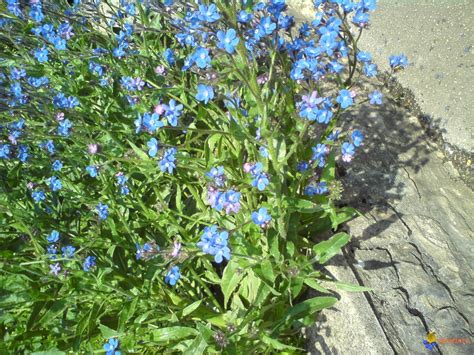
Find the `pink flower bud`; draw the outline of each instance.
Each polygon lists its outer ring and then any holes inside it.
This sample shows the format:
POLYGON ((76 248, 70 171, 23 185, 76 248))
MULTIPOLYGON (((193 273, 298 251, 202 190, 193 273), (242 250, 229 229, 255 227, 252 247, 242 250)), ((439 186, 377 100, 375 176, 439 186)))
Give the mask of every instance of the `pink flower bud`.
POLYGON ((257 82, 260 86, 261 85, 267 82, 269 78, 268 74, 266 73, 263 74, 258 77, 257 78, 257 82))
POLYGON ((157 66, 154 70, 156 74, 160 75, 164 75, 166 72, 166 68, 162 65, 158 65, 160 66, 157 66))
POLYGON ((155 106, 154 111, 156 114, 161 115, 165 112, 165 110, 162 104, 159 104, 155 106))
POLYGON ((57 121, 61 121, 64 120, 65 116, 63 112, 60 112, 56 114, 56 119, 57 121))
POLYGON ((245 173, 249 173, 251 171, 252 165, 253 164, 246 162, 248 163, 244 163, 243 168, 243 169, 245 173))
POLYGON ((97 153, 99 149, 99 145, 95 143, 90 143, 92 144, 88 144, 88 150, 89 154, 95 154, 97 153))

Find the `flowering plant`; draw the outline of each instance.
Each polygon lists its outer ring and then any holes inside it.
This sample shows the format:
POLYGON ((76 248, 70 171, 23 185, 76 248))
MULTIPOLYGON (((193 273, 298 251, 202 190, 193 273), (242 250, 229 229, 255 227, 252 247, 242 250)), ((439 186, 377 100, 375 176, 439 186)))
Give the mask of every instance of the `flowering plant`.
MULTIPOLYGON (((103 348, 107 354, 174 352, 186 353, 300 351, 303 347, 301 328, 314 323, 314 313, 337 302, 320 281, 329 279, 313 266, 327 262, 350 238, 342 231, 321 242, 315 240, 325 232, 333 230, 356 214, 354 208, 337 206, 342 184, 336 180, 335 163, 349 164, 365 138, 359 130, 343 131, 339 126, 341 113, 364 101, 381 104, 381 92, 373 92, 365 99, 354 88, 354 74, 371 77, 378 73, 369 53, 358 50, 357 43, 375 5, 374 0, 314 0, 314 21, 296 26, 283 0, 254 3, 250 1, 100 1, 30 1, 26 7, 16 0, 7 0, 1 3, 0 108, 0 221, 2 238, 0 320, 3 350, 21 352, 62 350, 85 351, 103 348), (308 299, 307 290, 312 288, 322 295, 308 299)), ((390 57, 393 70, 406 66, 405 56, 390 57)))

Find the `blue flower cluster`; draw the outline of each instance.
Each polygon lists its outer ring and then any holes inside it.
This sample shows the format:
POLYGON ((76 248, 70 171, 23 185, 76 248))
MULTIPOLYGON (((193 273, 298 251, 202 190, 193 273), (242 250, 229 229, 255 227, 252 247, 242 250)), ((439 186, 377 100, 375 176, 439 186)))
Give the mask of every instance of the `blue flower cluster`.
POLYGON ((129 188, 126 184, 127 180, 128 182, 128 177, 125 176, 123 172, 119 172, 114 176, 116 176, 116 180, 119 187, 120 187, 120 191, 121 195, 128 195, 130 192, 129 188))
POLYGON ((121 351, 118 350, 119 346, 119 340, 115 338, 110 338, 107 343, 103 345, 103 349, 106 351, 106 355, 121 355, 121 351))
POLYGON ((272 218, 271 217, 268 213, 267 208, 262 207, 257 211, 252 212, 251 217, 253 222, 259 226, 263 228, 267 228, 272 218))
POLYGON ((341 147, 342 159, 345 162, 351 162, 355 154, 356 147, 359 147, 362 143, 364 139, 364 137, 362 133, 358 130, 354 130, 351 135, 351 141, 353 142, 344 142, 341 147))
POLYGON ((320 183, 312 184, 311 184, 305 187, 304 192, 305 195, 310 196, 318 195, 322 195, 328 192, 327 183, 325 182, 318 182, 320 183))
POLYGON ((223 187, 225 183, 226 179, 224 168, 223 166, 216 166, 218 167, 214 167, 208 172, 206 174, 207 177, 213 180, 213 181, 217 187, 223 187))
POLYGON ((226 214, 236 213, 240 210, 241 206, 240 201, 241 193, 231 189, 226 191, 222 191, 217 189, 212 186, 208 186, 208 202, 210 206, 220 212, 224 210, 226 214))
POLYGON ((178 280, 180 279, 181 275, 179 266, 173 266, 167 273, 165 277, 165 283, 169 284, 171 286, 175 286, 178 280))
POLYGON ((244 164, 244 172, 252 174, 251 175, 253 180, 252 180, 251 184, 254 188, 256 186, 259 191, 263 191, 269 184, 270 183, 269 178, 267 173, 263 172, 263 167, 262 163, 258 162, 253 164, 247 163, 244 164))
POLYGON ((225 259, 230 261, 230 250, 228 246, 228 238, 229 236, 227 231, 219 231, 216 225, 205 227, 205 228, 201 236, 200 241, 196 245, 205 253, 214 256, 214 261, 219 264, 225 259))

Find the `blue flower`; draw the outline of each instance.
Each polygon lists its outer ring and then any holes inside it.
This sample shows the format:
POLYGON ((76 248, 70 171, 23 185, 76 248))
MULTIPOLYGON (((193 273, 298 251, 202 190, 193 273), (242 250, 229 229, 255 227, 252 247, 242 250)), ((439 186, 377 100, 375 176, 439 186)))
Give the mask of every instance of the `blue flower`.
POLYGON ((370 104, 375 105, 381 105, 382 103, 382 98, 383 96, 381 92, 377 90, 376 90, 369 94, 370 104))
POLYGON ((224 186, 225 178, 224 168, 223 166, 219 166, 217 167, 213 167, 210 171, 205 174, 206 176, 212 179, 214 179, 215 184, 219 187, 220 187, 224 186))
POLYGON ((322 195, 328 192, 327 183, 325 182, 321 182, 314 185, 310 185, 306 186, 304 190, 304 194, 308 196, 321 195, 322 195))
POLYGON ((344 89, 342 90, 340 90, 339 93, 338 97, 336 98, 336 102, 339 103, 342 109, 346 109, 348 107, 353 104, 353 100, 351 94, 348 90, 344 89))
POLYGON ((259 33, 262 33, 262 36, 258 35, 257 37, 259 37, 256 39, 259 39, 265 35, 269 35, 273 33, 274 30, 275 32, 276 27, 276 23, 272 22, 271 18, 267 16, 268 17, 264 17, 261 19, 258 27, 259 33))
POLYGON ((343 161, 348 162, 350 162, 352 159, 355 153, 355 147, 352 143, 346 142, 345 141, 342 145, 341 149, 342 157, 343 161))
POLYGON ((24 77, 26 76, 26 72, 24 68, 20 68, 12 67, 10 69, 10 78, 13 80, 19 80, 24 77))
POLYGON ((309 169, 309 165, 308 162, 304 161, 302 161, 298 163, 297 167, 297 171, 302 172, 304 172, 308 170, 309 169))
POLYGON ((40 63, 47 62, 48 60, 48 56, 49 52, 45 46, 41 47, 43 48, 39 48, 34 51, 34 56, 40 63))
POLYGON ((121 352, 119 351, 115 351, 117 350, 119 346, 119 342, 118 339, 114 338, 110 338, 107 343, 103 345, 103 349, 106 351, 106 355, 120 355, 121 352))
POLYGON ((199 68, 204 69, 210 66, 211 59, 209 55, 209 51, 205 48, 199 47, 197 49, 192 56, 193 60, 199 68))
POLYGON ((253 188, 254 187, 257 187, 259 191, 263 191, 265 188, 269 183, 268 175, 265 173, 259 173, 254 176, 252 183, 253 188))
POLYGON ((235 30, 231 28, 231 29, 227 30, 227 32, 219 31, 217 33, 217 37, 219 41, 216 46, 221 49, 225 49, 229 54, 233 54, 235 50, 235 48, 239 42, 239 38, 236 36, 236 32, 235 30))
POLYGON ((154 157, 157 155, 158 149, 158 140, 155 138, 151 138, 147 143, 147 145, 149 149, 148 154, 150 157, 154 157))
POLYGON ((130 192, 129 187, 126 185, 124 185, 120 187, 120 193, 123 195, 128 195, 130 192))
POLYGON ((268 149, 262 146, 259 149, 259 154, 264 158, 268 158, 269 154, 268 149))
POLYGON ((107 219, 107 218, 109 214, 108 205, 104 204, 100 202, 96 207, 96 209, 98 213, 100 219, 103 220, 107 219))
POLYGON ((352 133, 351 138, 353 143, 355 147, 359 147, 363 141, 364 139, 364 135, 358 130, 354 130, 352 133))
POLYGON ((71 121, 67 119, 63 119, 65 120, 60 121, 58 128, 58 134, 66 137, 70 135, 70 129, 71 129, 73 125, 71 121))
POLYGON ((56 171, 60 171, 63 166, 62 162, 59 160, 55 160, 52 165, 53 170, 56 171))
POLYGON ((44 77, 36 77, 38 78, 33 77, 29 77, 27 78, 27 82, 32 86, 36 88, 46 85, 49 83, 49 79, 47 77, 43 76, 44 77))
POLYGON ((125 176, 123 172, 120 172, 116 174, 117 183, 120 185, 126 185, 124 184, 128 181, 128 177, 125 176))
POLYGON ((54 36, 56 37, 52 38, 52 42, 53 44, 57 50, 65 50, 66 48, 66 40, 58 36, 54 36))
POLYGON ((372 57, 370 53, 368 52, 361 51, 357 53, 357 59, 362 62, 370 62, 372 59, 372 57))
POLYGON ((253 17, 252 13, 249 13, 243 10, 242 10, 238 13, 237 18, 238 22, 244 24, 249 22, 253 17))
POLYGON ((163 172, 168 171, 169 174, 172 174, 175 167, 176 167, 175 162, 176 158, 175 157, 176 152, 176 148, 171 148, 166 151, 165 151, 164 155, 162 159, 159 163, 160 170, 163 172))
POLYGON ((366 76, 369 77, 373 77, 377 75, 377 73, 378 73, 376 64, 374 64, 364 63, 363 71, 366 76))
POLYGON ((48 183, 51 190, 53 191, 57 191, 61 189, 62 188, 62 184, 60 180, 60 179, 55 176, 50 177, 52 178, 47 179, 47 183, 48 183))
POLYGON ((89 174, 91 178, 92 177, 94 178, 98 176, 98 168, 95 166, 88 166, 87 165, 86 170, 89 174))
POLYGON ((70 245, 68 246, 62 247, 61 249, 63 253, 63 257, 65 258, 69 258, 73 257, 74 253, 76 249, 76 248, 70 245))
POLYGON ((42 12, 42 8, 41 3, 36 3, 38 4, 33 4, 31 7, 29 15, 31 19, 35 22, 40 22, 44 19, 44 15, 42 12))
POLYGON ((269 223, 270 222, 272 218, 271 217, 268 213, 266 208, 262 207, 257 211, 252 212, 251 217, 253 222, 259 226, 262 226, 269 223))
POLYGON ((63 93, 59 93, 53 97, 53 103, 55 107, 63 109, 68 108, 72 109, 79 105, 79 102, 77 98, 73 96, 66 97, 63 93))
POLYGON ((334 51, 338 46, 337 38, 339 34, 335 31, 326 31, 325 33, 321 35, 319 42, 319 43, 322 48, 329 56, 333 55, 334 51))
POLYGON ((59 238, 59 232, 55 230, 53 230, 47 237, 47 241, 50 243, 54 243, 58 242, 59 238))
POLYGON ((403 54, 399 55, 393 55, 389 57, 389 63, 391 68, 396 69, 402 69, 407 67, 408 65, 408 61, 407 57, 403 54))
POLYGON ((52 271, 50 271, 53 275, 58 276, 58 275, 61 270, 60 264, 58 263, 54 264, 49 265, 51 270, 52 271))
POLYGON ((45 200, 46 197, 44 191, 42 190, 34 190, 36 191, 32 191, 31 194, 32 197, 35 202, 38 203, 44 200, 45 200))
POLYGON ((198 16, 199 20, 211 23, 216 21, 220 19, 220 15, 215 4, 212 4, 208 6, 202 5, 199 6, 199 12, 198 16))
POLYGON ((164 123, 158 118, 160 118, 158 114, 156 113, 151 114, 146 112, 143 116, 143 117, 139 115, 138 119, 134 122, 137 127, 136 134, 140 131, 141 126, 143 125, 146 130, 151 133, 155 132, 160 128, 164 126, 164 123))
POLYGON ((83 270, 87 272, 93 267, 96 266, 96 257, 94 256, 87 256, 84 261, 83 266, 83 270))
POLYGON ((218 231, 217 226, 209 226, 205 228, 199 242, 196 244, 204 253, 209 254, 214 256, 214 261, 219 264, 225 259, 230 261, 230 250, 228 246, 228 231, 218 231))
POLYGON ((168 272, 165 277, 165 283, 169 284, 171 286, 175 286, 180 277, 181 276, 179 267, 177 266, 173 266, 168 272))
POLYGON ((199 84, 198 87, 198 91, 195 97, 198 101, 202 101, 206 104, 211 100, 214 98, 214 92, 212 87, 203 84, 199 84))
POLYGON ((177 125, 177 120, 180 116, 182 112, 183 106, 182 104, 176 105, 176 101, 173 99, 171 99, 168 105, 162 105, 165 110, 165 117, 167 118, 168 122, 171 126, 176 127, 177 125))
POLYGON ((9 159, 10 157, 10 145, 8 144, 0 144, 0 159, 9 159))
POLYGON ((369 20, 369 14, 364 12, 359 11, 358 10, 354 16, 353 15, 352 22, 359 27, 364 27, 368 24, 369 20))
POLYGON ((69 22, 64 22, 60 24, 58 28, 58 34, 62 37, 68 40, 74 35, 72 31, 73 31, 73 29, 69 22))
POLYGON ((29 149, 27 146, 23 145, 19 145, 18 148, 17 157, 21 162, 25 162, 28 158, 29 157, 28 150, 29 149))
POLYGON ((49 244, 46 248, 46 250, 47 254, 50 259, 56 259, 57 257, 56 255, 58 251, 57 245, 53 244, 49 244))
POLYGON ((47 151, 51 154, 53 154, 55 152, 55 148, 54 143, 52 140, 48 140, 48 141, 43 142, 39 144, 39 147, 42 148, 46 148, 47 151))
POLYGON ((176 61, 174 53, 172 49, 168 48, 163 52, 163 55, 168 64, 171 65, 175 64, 176 61))
POLYGON ((312 158, 312 160, 324 160, 325 156, 328 152, 328 147, 324 144, 317 144, 316 146, 312 148, 313 153, 312 158))

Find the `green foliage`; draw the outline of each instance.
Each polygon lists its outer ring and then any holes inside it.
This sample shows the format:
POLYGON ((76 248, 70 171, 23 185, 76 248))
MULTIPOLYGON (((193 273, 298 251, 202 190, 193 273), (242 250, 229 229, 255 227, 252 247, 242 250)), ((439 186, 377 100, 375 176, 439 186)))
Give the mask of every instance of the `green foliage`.
MULTIPOLYGON (((30 77, 48 76, 49 84, 27 92, 30 100, 23 106, 8 105, 8 109, 0 109, 3 128, 0 144, 7 141, 8 124, 24 118, 26 130, 21 140, 30 147, 29 160, 0 159, 0 353, 62 354, 69 353, 99 353, 108 339, 119 338, 122 353, 150 354, 163 353, 203 354, 226 353, 305 353, 300 330, 315 322, 316 313, 335 304, 336 300, 320 282, 329 278, 314 270, 314 263, 324 264, 349 242, 349 235, 341 232, 317 243, 323 233, 336 230, 358 212, 349 207, 338 207, 334 192, 339 145, 327 138, 336 126, 342 111, 334 106, 334 116, 327 127, 302 119, 297 113, 297 99, 311 90, 322 91, 318 83, 299 87, 288 77, 292 58, 275 47, 274 37, 261 40, 270 53, 258 59, 249 57, 242 35, 233 55, 214 47, 211 70, 181 70, 193 49, 176 45, 178 32, 161 4, 155 11, 137 1, 129 52, 123 59, 110 54, 117 46, 116 34, 128 20, 118 18, 114 29, 106 15, 85 7, 78 13, 62 14, 67 2, 59 1, 44 12, 55 26, 69 19, 74 25, 75 35, 68 41, 66 51, 56 50, 50 42, 31 33, 36 23, 16 18, 1 5, 2 17, 12 22, 2 29, 0 69, 8 75, 12 67, 24 68, 30 77), (235 214, 211 207, 209 192, 217 186, 205 173, 221 165, 226 175, 225 187, 240 192, 240 208, 235 214), (176 126, 161 116, 163 126, 151 133, 135 122, 160 104, 168 104, 173 99, 184 108, 176 126), (230 257, 220 261, 198 246, 205 228, 215 225, 228 232, 230 257), (244 165, 260 162, 270 184, 261 190, 253 184, 254 177, 243 170, 244 165), (325 165, 314 159, 304 171, 296 169, 300 162, 312 160, 312 148, 318 143, 327 144, 328 152, 325 165), (51 101, 59 91, 78 98, 80 106, 61 110, 51 101), (198 83, 213 85, 216 97, 205 104, 195 97, 198 83), (165 150, 176 147, 176 165, 172 172, 160 168, 165 150), (71 135, 57 134, 59 113, 74 122, 71 135), (148 84, 136 92, 124 88, 123 77, 141 78, 148 84), (304 189, 317 178, 329 187, 328 193, 306 194, 304 189), (259 225, 250 216, 262 207, 267 209, 272 221, 259 225), (50 50, 49 61, 39 63, 31 51, 44 45, 50 50), (90 60, 104 66, 106 86, 90 68, 90 60), (164 48, 174 48, 177 64, 171 64, 163 58, 164 48), (47 177, 58 175, 63 188, 52 192, 47 177), (175 285, 165 278, 177 266, 181 274, 175 285), (151 137, 159 140, 158 156, 149 153, 151 137), (96 207, 99 202, 108 205, 108 216, 102 218, 96 207), (57 150, 50 154, 41 144, 53 139, 57 150), (45 190, 45 200, 33 201, 32 191, 45 190), (95 256, 97 265, 85 270, 85 257, 95 256), (61 234, 58 242, 48 242, 46 238, 55 229, 61 234), (100 167, 96 179, 86 172, 87 165, 100 167), (65 165, 57 173, 50 168, 57 158, 65 165), (91 55, 97 46, 108 49, 106 56, 91 55), (63 255, 62 247, 75 246, 74 256, 63 255), (326 295, 308 298, 310 288, 326 295), (153 70, 160 64, 168 73, 161 75, 153 70), (126 184, 118 182, 117 172, 129 179, 126 184), (56 255, 46 250, 53 244, 59 249, 56 255), (55 274, 50 267, 57 263, 62 269, 55 274), (239 97, 240 105, 225 103, 239 97), (91 143, 100 147, 96 152, 90 152, 91 143), (260 82, 261 74, 269 74, 266 82, 260 82), (88 20, 80 26, 82 13, 88 20), (268 150, 268 157, 261 153, 260 148, 268 150)), ((222 22, 215 30, 235 26, 237 5, 219 1, 222 22)), ((334 282, 340 290, 365 291, 369 289, 334 282)), ((356 52, 354 39, 341 30, 352 54, 356 52)), ((103 4, 113 13, 118 10, 110 1, 103 4)), ((339 75, 333 75, 333 84, 341 82, 339 75)), ((250 11, 253 2, 249 0, 244 8, 250 11)))

